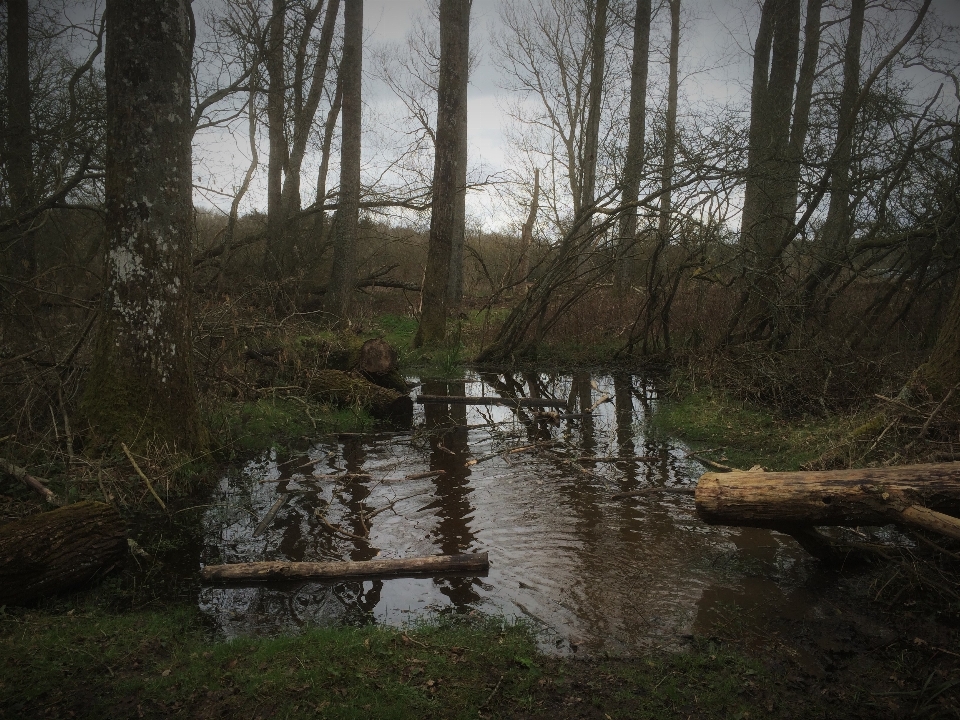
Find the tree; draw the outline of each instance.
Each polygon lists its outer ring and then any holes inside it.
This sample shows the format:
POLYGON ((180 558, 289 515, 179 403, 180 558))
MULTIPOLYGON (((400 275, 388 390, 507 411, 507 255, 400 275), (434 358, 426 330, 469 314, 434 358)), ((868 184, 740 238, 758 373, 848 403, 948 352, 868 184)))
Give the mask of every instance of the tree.
MULTIPOLYGON (((624 163, 621 200, 624 205, 637 203, 643 167, 643 160, 645 145, 646 103, 649 63, 650 30, 652 15, 651 0, 637 0, 635 15, 631 72, 628 141, 624 163)), ((632 275, 633 261, 633 247, 636 241, 637 227, 637 211, 633 210, 624 214, 619 227, 620 258, 617 267, 615 287, 619 295, 624 295, 629 288, 632 275)))
POLYGON ((669 0, 670 18, 669 70, 667 108, 664 129, 664 145, 658 234, 661 244, 669 236, 672 206, 672 188, 676 159, 677 129, 677 115, 679 80, 680 5, 680 0, 669 0))
POLYGON ((348 317, 356 281, 361 162, 362 62, 363 0, 344 0, 344 38, 343 55, 340 68, 340 81, 342 96, 342 129, 339 200, 335 220, 334 254, 331 277, 325 302, 326 311, 338 321, 348 317))
POLYGON ((419 327, 414 342, 416 347, 441 343, 445 339, 450 281, 450 268, 455 234, 463 232, 462 206, 466 184, 465 109, 469 59, 469 24, 471 0, 440 0, 440 64, 432 212, 426 272, 422 294, 423 308, 419 327))
POLYGON ((99 437, 141 443, 156 440, 187 450, 203 443, 191 366, 191 297, 192 183, 190 88, 193 20, 189 0, 109 0, 106 7, 107 40, 105 65, 107 97, 105 281, 95 348, 84 394, 85 415, 99 437))

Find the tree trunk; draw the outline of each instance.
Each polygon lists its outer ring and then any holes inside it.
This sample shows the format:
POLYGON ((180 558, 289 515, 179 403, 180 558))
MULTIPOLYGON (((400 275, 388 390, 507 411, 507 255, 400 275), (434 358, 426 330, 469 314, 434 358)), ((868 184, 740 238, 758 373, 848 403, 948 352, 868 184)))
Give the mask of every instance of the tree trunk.
POLYGON ((667 107, 665 123, 665 134, 663 164, 661 182, 660 211, 658 233, 663 243, 669 237, 670 231, 672 196, 671 186, 673 182, 676 150, 676 122, 678 99, 678 87, 679 81, 678 66, 680 31, 680 0, 669 0, 671 19, 671 34, 669 50, 669 74, 667 107))
POLYGON ((107 99, 106 158, 106 274, 97 338, 84 396, 85 416, 100 436, 134 445, 155 440, 186 450, 203 443, 191 365, 191 260, 193 224, 190 98, 191 76, 191 20, 189 0, 111 0, 106 6, 107 38, 105 67, 107 99))
POLYGON ((124 557, 127 550, 126 527, 121 517, 111 505, 95 502, 81 502, 63 508, 22 518, 0 526, 0 604, 19 604, 67 590, 105 573, 124 557))
POLYGON ((469 71, 469 10, 472 0, 464 0, 467 4, 466 16, 467 38, 456 47, 460 55, 456 60, 457 64, 464 68, 462 81, 457 84, 457 90, 460 95, 455 122, 455 157, 458 186, 454 199, 454 216, 451 243, 450 269, 447 301, 447 315, 455 315, 459 312, 463 299, 463 274, 465 231, 465 209, 468 142, 468 93, 469 71))
POLYGON ((284 47, 286 0, 273 0, 268 37, 268 48, 266 54, 266 66, 268 79, 267 102, 267 126, 269 142, 269 150, 267 180, 267 227, 264 266, 267 276, 277 280, 282 276, 279 260, 284 225, 282 189, 288 150, 285 132, 285 102, 284 47))
POLYGON ((708 523, 773 528, 794 525, 880 525, 896 522, 914 524, 911 515, 915 517, 920 512, 912 510, 903 516, 905 510, 916 507, 951 515, 960 515, 960 463, 944 463, 883 468, 797 472, 752 472, 706 473, 700 478, 695 495, 698 515, 708 523))
MULTIPOLYGON (((621 202, 625 205, 638 202, 639 188, 642 175, 645 144, 646 100, 648 79, 650 31, 652 13, 651 0, 637 0, 634 31, 633 54, 631 72, 628 142, 624 164, 621 202)), ((615 288, 618 294, 622 296, 629 290, 633 271, 633 258, 637 232, 637 209, 633 208, 624 212, 619 229, 619 261, 616 269, 615 288)))
POLYGON ((362 577, 433 575, 447 573, 485 574, 489 567, 488 554, 483 552, 474 554, 357 561, 323 562, 253 562, 207 566, 201 570, 201 579, 207 583, 297 581, 362 577))
POLYGON ((338 322, 349 316, 356 282, 361 163, 363 0, 344 0, 344 41, 340 72, 340 82, 342 89, 342 115, 340 185, 338 204, 335 220, 334 250, 331 277, 325 302, 326 311, 338 322))
POLYGON ((451 268, 456 234, 464 231, 456 225, 463 220, 459 210, 465 188, 465 154, 461 153, 462 124, 465 119, 466 86, 468 77, 470 0, 440 0, 440 63, 432 213, 426 271, 422 299, 422 315, 413 346, 436 345, 445 340, 451 268))
POLYGON ((595 202, 597 168, 599 147, 599 130, 601 116, 607 28, 608 0, 596 0, 596 9, 592 24, 590 40, 591 46, 590 80, 588 88, 588 98, 587 119, 584 134, 580 207, 581 214, 595 202))
POLYGON ((951 389, 960 385, 960 275, 955 280, 953 295, 935 344, 926 362, 915 371, 908 384, 909 393, 936 399, 944 398, 951 389))
POLYGON ((534 168, 534 183, 531 200, 527 218, 522 227, 521 232, 520 258, 518 264, 519 281, 523 283, 525 289, 530 269, 530 255, 533 239, 533 231, 539 208, 540 180, 540 168, 534 168))
MULTIPOLYGON (((7 43, 7 122, 4 132, 6 139, 5 148, 10 209, 12 216, 29 208, 34 201, 34 177, 30 110, 31 98, 28 37, 29 33, 29 9, 27 0, 8 0, 6 37, 7 43)), ((19 236, 10 249, 8 264, 11 275, 22 280, 33 277, 36 271, 36 253, 33 232, 21 232, 19 236)))

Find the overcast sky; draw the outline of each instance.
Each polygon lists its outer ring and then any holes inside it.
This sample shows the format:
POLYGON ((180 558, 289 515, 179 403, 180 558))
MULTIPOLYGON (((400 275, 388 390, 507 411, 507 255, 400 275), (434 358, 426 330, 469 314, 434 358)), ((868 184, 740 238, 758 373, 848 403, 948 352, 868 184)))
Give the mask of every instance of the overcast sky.
MULTIPOLYGON (((681 41, 681 105, 708 102, 746 103, 751 69, 750 47, 759 15, 757 0, 684 0, 684 31, 681 41)), ((504 170, 511 164, 509 147, 504 140, 505 112, 501 78, 493 61, 491 35, 499 31, 499 13, 503 0, 473 0, 471 46, 477 50, 478 64, 472 73, 468 97, 468 138, 470 167, 488 174, 504 170)), ((402 111, 387 89, 370 75, 373 50, 387 44, 404 42, 417 15, 428 17, 428 0, 364 0, 365 52, 364 103, 376 123, 388 123, 402 111)), ((230 193, 243 175, 249 154, 243 128, 234 133, 208 132, 199 137, 195 157, 198 182, 230 193)), ((489 225, 498 225, 508 220, 503 208, 488 196, 474 195, 469 200, 469 211, 489 225)), ((960 0, 933 0, 932 10, 949 23, 960 26, 960 0)), ((651 76, 663 71, 665 44, 662 32, 655 28, 651 49, 651 76)), ((265 206, 265 173, 260 173, 245 205, 246 210, 265 206)), ((228 207, 228 201, 211 193, 198 193, 197 205, 228 207)), ((307 168, 303 183, 304 203, 310 203, 314 185, 307 168)), ((265 142, 261 150, 261 162, 266 162, 265 142)), ((659 97, 650 97, 652 107, 661 102, 659 97)), ((373 161, 364 153, 369 172, 373 161)), ((336 185, 335 169, 329 183, 336 185)), ((196 0, 195 7, 207 4, 196 0)))

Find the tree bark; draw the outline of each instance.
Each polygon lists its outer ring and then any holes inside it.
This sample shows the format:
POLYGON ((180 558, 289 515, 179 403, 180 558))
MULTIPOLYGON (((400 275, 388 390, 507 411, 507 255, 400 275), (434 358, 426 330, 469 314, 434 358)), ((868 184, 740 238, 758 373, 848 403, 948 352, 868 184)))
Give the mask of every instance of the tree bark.
POLYGON ((191 259, 193 223, 190 97, 192 44, 189 0, 111 0, 106 7, 107 38, 105 67, 107 99, 106 157, 106 275, 97 337, 83 403, 86 418, 101 437, 136 445, 154 440, 187 450, 203 443, 191 363, 191 259))
POLYGON ((679 80, 678 69, 680 30, 680 0, 669 0, 671 19, 671 34, 669 50, 669 74, 663 164, 661 183, 660 210, 658 233, 663 243, 669 237, 670 231, 672 196, 671 188, 674 173, 676 150, 676 130, 679 80))
POLYGON ((272 11, 268 36, 268 46, 266 54, 266 67, 268 80, 267 101, 267 125, 269 144, 267 176, 267 220, 266 249, 264 257, 264 268, 268 277, 277 279, 282 275, 278 257, 284 223, 282 194, 283 180, 287 162, 288 148, 285 131, 285 102, 284 49, 286 0, 272 0, 272 11))
MULTIPOLYGON (((7 4, 7 85, 6 89, 7 111, 7 123, 5 128, 7 176, 11 216, 31 207, 34 201, 34 172, 32 148, 33 144, 30 113, 31 99, 29 60, 29 13, 28 0, 9 0, 7 4)), ((22 280, 33 276, 36 271, 36 254, 34 236, 32 232, 22 232, 9 251, 8 265, 11 275, 22 280)))
POLYGON ((534 168, 534 183, 531 200, 527 218, 522 227, 521 232, 520 258, 518 264, 518 271, 519 279, 525 286, 530 270, 530 255, 533 239, 533 231, 539 208, 540 180, 540 168, 534 168))
POLYGON ((454 152, 457 165, 457 192, 454 197, 454 216, 451 243, 450 269, 447 301, 447 311, 449 315, 455 315, 459 312, 463 299, 463 267, 464 259, 466 179, 468 147, 468 93, 469 71, 469 11, 473 0, 465 0, 467 7, 465 23, 467 24, 467 38, 456 46, 460 56, 456 58, 457 65, 464 68, 462 81, 457 84, 457 90, 460 95, 455 122, 456 131, 454 152))
POLYGON ((432 211, 426 272, 422 298, 422 315, 413 346, 434 345, 444 342, 449 308, 448 300, 455 236, 464 230, 457 225, 463 221, 459 209, 465 190, 466 158, 461 149, 461 139, 466 136, 461 126, 466 117, 465 100, 468 74, 470 0, 440 0, 440 69, 438 83, 438 102, 432 211))
POLYGON ((81 502, 63 508, 22 518, 0 526, 0 604, 19 604, 67 590, 105 573, 122 559, 127 550, 126 527, 121 517, 111 505, 95 502, 81 502))
POLYGON ((599 147, 599 133, 602 105, 603 83, 604 78, 608 6, 608 0, 596 0, 596 8, 590 35, 591 51, 590 78, 588 89, 587 119, 584 135, 584 144, 583 157, 581 165, 582 171, 580 209, 583 213, 594 203, 596 190, 596 177, 599 147))
POLYGON ((895 467, 829 471, 789 472, 752 472, 706 473, 700 478, 695 495, 697 514, 709 524, 739 525, 773 528, 795 525, 880 525, 896 522, 914 524, 920 508, 950 515, 960 515, 960 462, 895 467))
POLYGON ((324 562, 257 562, 217 565, 204 567, 201 571, 201 580, 210 583, 253 582, 336 579, 340 578, 431 575, 447 573, 462 573, 485 574, 489 568, 487 552, 472 554, 360 561, 324 562))
MULTIPOLYGON (((623 172, 623 186, 621 201, 624 205, 638 202, 639 188, 642 175, 645 144, 646 101, 649 65, 650 30, 652 14, 651 0, 637 0, 634 30, 630 96, 628 142, 623 172)), ((637 232, 637 209, 630 209, 623 215, 619 229, 619 261, 616 269, 615 289, 621 297, 629 290, 633 272, 633 258, 637 232)))
POLYGON ((361 163, 363 0, 344 0, 344 44, 340 70, 342 93, 342 101, 340 189, 335 221, 334 251, 331 277, 325 302, 326 311, 338 322, 349 316, 356 282, 361 163))

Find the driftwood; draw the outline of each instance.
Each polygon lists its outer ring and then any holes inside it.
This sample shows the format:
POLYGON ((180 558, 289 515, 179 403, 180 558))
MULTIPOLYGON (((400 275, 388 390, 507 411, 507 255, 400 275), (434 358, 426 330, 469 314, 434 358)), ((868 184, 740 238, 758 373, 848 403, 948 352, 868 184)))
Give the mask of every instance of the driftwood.
POLYGON ((778 529, 802 526, 849 526, 899 524, 960 538, 960 470, 960 462, 895 467, 815 472, 747 472, 705 473, 700 479, 695 494, 697 513, 709 524, 752 526, 778 529))
POLYGON ((45 487, 44 482, 30 474, 23 468, 0 458, 0 471, 16 479, 41 496, 48 502, 54 505, 59 505, 60 501, 56 496, 49 488, 45 487))
POLYGON ((296 580, 317 580, 368 577, 432 575, 447 573, 467 573, 484 574, 490 569, 487 552, 472 554, 359 561, 329 562, 255 562, 207 566, 201 570, 201 580, 210 583, 242 583, 296 580))
POLYGON ((563 408, 567 407, 567 400, 531 398, 478 397, 455 396, 418 395, 415 401, 418 404, 454 404, 477 405, 500 405, 526 407, 558 407, 563 408))
POLYGON ((409 427, 412 423, 413 405, 409 395, 374 384, 365 378, 356 376, 337 370, 320 370, 309 380, 308 391, 314 397, 342 407, 358 407, 367 409, 373 417, 404 427, 409 427))
POLYGON ((84 583, 109 570, 122 559, 128 548, 125 523, 112 505, 96 502, 81 502, 55 510, 25 517, 0 526, 0 605, 25 603, 42 596, 54 594, 84 583))
POLYGON ((280 509, 285 504, 289 497, 289 493, 282 493, 276 500, 266 514, 263 519, 258 525, 254 531, 252 537, 256 538, 264 532, 273 520, 280 509))

